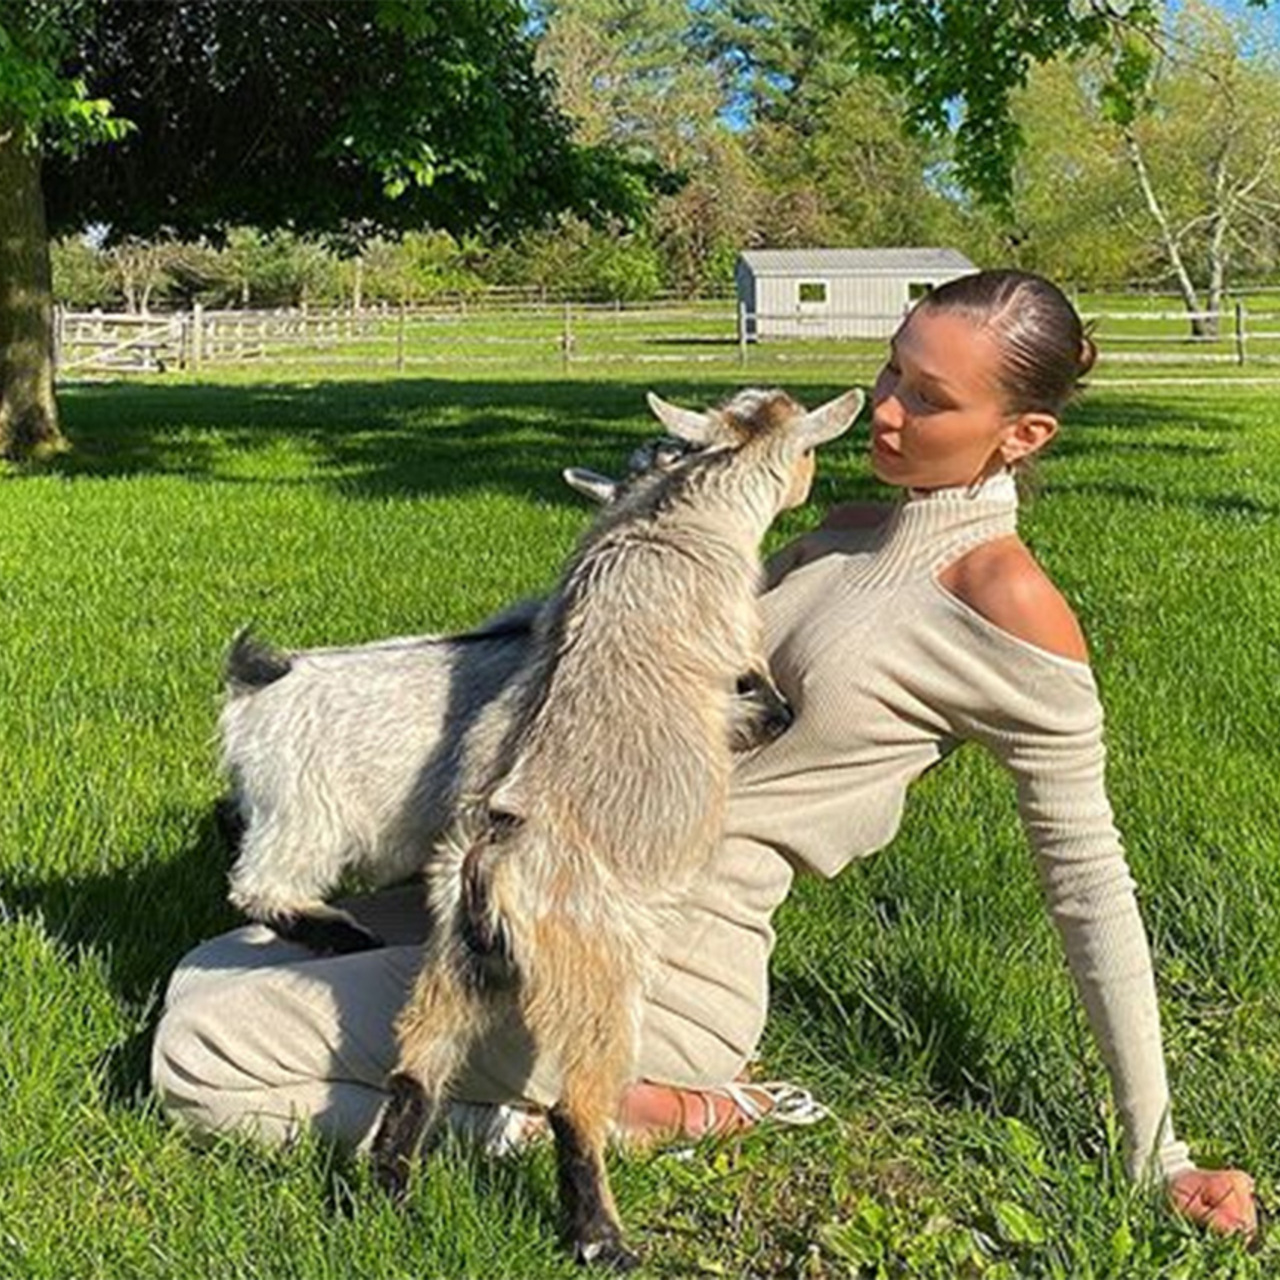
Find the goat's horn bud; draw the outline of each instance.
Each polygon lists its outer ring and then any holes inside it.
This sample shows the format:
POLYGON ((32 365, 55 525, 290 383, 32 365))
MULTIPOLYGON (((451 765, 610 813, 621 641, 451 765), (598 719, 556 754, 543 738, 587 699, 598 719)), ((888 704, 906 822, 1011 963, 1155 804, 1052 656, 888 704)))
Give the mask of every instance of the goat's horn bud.
POLYGON ((618 481, 586 468, 570 467, 562 470, 562 477, 572 489, 601 504, 607 504, 615 499, 620 486, 618 481))
POLYGON ((648 392, 647 399, 650 409, 672 435, 697 444, 709 443, 712 424, 711 415, 682 408, 665 401, 652 392, 648 392))

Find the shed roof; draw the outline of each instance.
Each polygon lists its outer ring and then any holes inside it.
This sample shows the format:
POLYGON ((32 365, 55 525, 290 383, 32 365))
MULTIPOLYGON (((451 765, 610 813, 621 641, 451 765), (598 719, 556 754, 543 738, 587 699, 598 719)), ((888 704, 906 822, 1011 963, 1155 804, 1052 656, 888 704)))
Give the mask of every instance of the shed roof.
POLYGON ((833 275, 923 274, 942 272, 965 273, 976 269, 974 264, 958 250, 939 247, 896 247, 888 248, 798 249, 764 249, 743 251, 739 258, 757 276, 794 274, 816 272, 833 275))

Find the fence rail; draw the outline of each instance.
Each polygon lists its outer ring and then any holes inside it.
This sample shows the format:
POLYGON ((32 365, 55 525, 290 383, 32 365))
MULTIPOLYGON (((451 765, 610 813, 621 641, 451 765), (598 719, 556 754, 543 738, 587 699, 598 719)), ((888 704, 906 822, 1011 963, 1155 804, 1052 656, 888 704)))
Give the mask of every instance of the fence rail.
MULTIPOLYGON (((545 302, 510 296, 503 305, 477 307, 457 298, 434 306, 377 307, 360 310, 288 309, 265 311, 203 309, 155 315, 57 311, 56 354, 61 377, 204 370, 212 366, 248 363, 342 365, 396 368, 508 363, 569 366, 602 363, 792 364, 850 357, 877 361, 903 313, 871 315, 832 314, 803 309, 783 314, 755 313, 722 299, 648 304, 545 302)), ((1100 331, 1105 363, 1166 365, 1280 364, 1280 310, 1250 312, 1242 299, 1220 313, 1130 308, 1082 312, 1100 331)))

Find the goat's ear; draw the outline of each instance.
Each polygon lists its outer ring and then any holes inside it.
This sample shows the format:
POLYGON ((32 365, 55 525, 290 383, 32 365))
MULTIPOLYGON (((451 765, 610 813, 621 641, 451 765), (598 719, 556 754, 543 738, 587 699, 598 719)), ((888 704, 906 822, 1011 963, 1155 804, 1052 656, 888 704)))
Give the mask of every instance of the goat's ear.
POLYGON ((679 407, 663 400, 654 393, 650 391, 647 395, 648 405, 657 418, 672 435, 692 443, 703 445, 711 443, 714 437, 715 418, 710 414, 697 412, 679 407))
POLYGON ((600 504, 608 504, 614 500, 620 487, 619 482, 601 474, 582 467, 569 467, 562 470, 562 477, 569 487, 600 504))
POLYGON ((861 389, 853 388, 842 395, 822 405, 806 414, 798 430, 797 440, 802 449, 809 450, 837 437, 850 428, 863 407, 865 396, 861 389))

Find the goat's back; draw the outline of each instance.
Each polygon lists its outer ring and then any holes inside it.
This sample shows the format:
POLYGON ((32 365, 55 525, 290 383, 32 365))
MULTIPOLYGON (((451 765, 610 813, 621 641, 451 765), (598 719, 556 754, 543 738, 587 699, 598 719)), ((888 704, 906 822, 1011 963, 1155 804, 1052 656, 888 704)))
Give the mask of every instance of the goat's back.
POLYGON ((576 559, 548 609, 536 659, 526 674, 528 696, 501 782, 490 797, 491 807, 552 830, 634 886, 654 886, 706 857, 721 828, 730 769, 729 726, 734 685, 757 651, 759 562, 751 540, 676 519, 657 527, 651 522, 617 523, 576 559))

